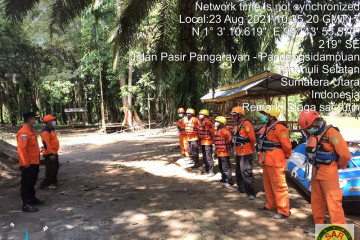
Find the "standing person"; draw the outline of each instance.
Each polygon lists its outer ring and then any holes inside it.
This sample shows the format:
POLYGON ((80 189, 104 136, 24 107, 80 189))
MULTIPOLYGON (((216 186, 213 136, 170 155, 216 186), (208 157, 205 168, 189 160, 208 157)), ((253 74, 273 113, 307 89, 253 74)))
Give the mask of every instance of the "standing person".
POLYGON ((199 166, 198 142, 199 138, 198 137, 198 133, 199 121, 197 117, 195 117, 195 110, 190 108, 186 110, 185 128, 187 139, 188 144, 187 147, 188 153, 190 157, 194 164, 191 168, 198 168, 199 166))
POLYGON ((231 134, 229 130, 225 127, 227 121, 225 117, 223 116, 217 116, 215 120, 215 131, 216 129, 214 141, 218 158, 219 164, 219 168, 222 177, 220 181, 226 183, 222 186, 225 188, 230 188, 233 184, 232 179, 232 175, 230 161, 231 138, 231 134))
POLYGON ((59 168, 58 152, 59 148, 59 141, 55 132, 54 128, 56 125, 56 117, 51 115, 47 115, 43 118, 46 125, 42 131, 41 136, 42 142, 43 144, 42 153, 45 159, 45 177, 41 183, 39 188, 43 188, 57 183, 57 175, 59 168))
POLYGON ((31 206, 34 205, 39 205, 44 203, 44 201, 39 200, 36 196, 35 186, 38 178, 40 157, 40 152, 36 134, 33 127, 37 127, 39 123, 37 117, 34 112, 29 112, 24 114, 23 113, 24 122, 23 126, 18 132, 16 137, 17 141, 17 148, 19 156, 19 164, 21 172, 21 195, 23 203, 22 208, 22 212, 37 212, 38 208, 31 206))
MULTIPOLYGON (((309 163, 313 165, 312 171, 311 192, 311 204, 313 216, 315 224, 325 224, 326 206, 330 216, 330 220, 332 224, 346 224, 344 213, 342 206, 342 198, 343 192, 339 186, 339 176, 338 169, 345 169, 351 157, 347 144, 340 133, 331 125, 327 125, 325 121, 321 119, 317 111, 305 111, 305 110, 300 113, 298 121, 300 127, 308 132, 310 136, 307 142, 305 149, 309 163)), ((314 228, 305 230, 307 232, 315 232, 314 228)))
POLYGON ((182 156, 188 158, 189 156, 188 152, 187 151, 187 140, 185 128, 185 112, 184 108, 180 108, 176 111, 178 112, 178 117, 180 118, 177 123, 178 128, 180 135, 179 133, 179 138, 181 150, 182 156))
POLYGON ((255 148, 256 139, 255 135, 254 128, 251 122, 245 118, 245 114, 244 109, 240 106, 238 106, 233 108, 230 114, 233 116, 236 125, 232 132, 232 141, 236 148, 236 180, 238 189, 235 191, 242 192, 246 192, 249 200, 254 200, 256 195, 254 185, 254 180, 253 169, 252 164, 253 158, 252 154, 255 148))
POLYGON ((209 111, 205 109, 204 109, 199 112, 199 118, 200 120, 198 134, 201 141, 202 154, 204 163, 205 165, 205 171, 210 174, 207 176, 211 177, 215 176, 214 171, 214 165, 212 155, 213 152, 212 145, 215 133, 215 129, 213 123, 207 118, 209 115, 209 111))
POLYGON ((291 156, 292 146, 290 141, 288 128, 277 120, 280 114, 280 111, 277 107, 268 105, 264 111, 259 112, 264 115, 260 118, 265 124, 267 122, 266 129, 259 139, 257 147, 260 152, 259 163, 263 165, 263 182, 267 201, 265 205, 258 209, 261 210, 277 209, 277 214, 273 217, 276 219, 282 219, 290 216, 290 212, 288 188, 284 171, 286 170, 286 159, 291 156))

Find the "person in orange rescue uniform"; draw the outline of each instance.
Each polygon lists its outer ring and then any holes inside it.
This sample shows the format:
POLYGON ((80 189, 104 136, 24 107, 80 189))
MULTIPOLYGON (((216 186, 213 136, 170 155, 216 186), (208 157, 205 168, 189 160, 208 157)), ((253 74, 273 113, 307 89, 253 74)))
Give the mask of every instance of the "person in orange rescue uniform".
POLYGON ((249 200, 254 200, 256 194, 254 186, 254 179, 252 163, 253 159, 252 153, 254 152, 256 140, 254 128, 251 122, 245 118, 245 112, 242 106, 238 106, 233 108, 230 114, 233 116, 236 125, 232 132, 232 142, 236 147, 236 177, 237 187, 236 191, 241 192, 246 192, 249 200))
POLYGON ((202 109, 199 113, 199 121, 200 119, 198 134, 201 141, 202 154, 204 163, 205 165, 205 172, 209 174, 208 176, 211 177, 215 176, 214 171, 214 164, 212 154, 213 152, 212 145, 215 133, 215 129, 213 123, 207 118, 209 115, 209 111, 205 109, 202 109))
POLYGON ((266 210, 277 209, 277 214, 273 217, 276 219, 282 219, 290 216, 290 212, 288 188, 285 175, 286 165, 286 159, 290 157, 292 152, 292 146, 290 141, 288 128, 277 120, 280 114, 280 110, 275 106, 267 105, 264 111, 259 112, 263 114, 261 118, 262 122, 267 123, 265 132, 258 139, 257 149, 260 153, 259 158, 259 163, 263 165, 263 182, 267 201, 265 205, 259 208, 259 210, 266 210))
POLYGON ((21 195, 23 203, 22 210, 24 212, 37 212, 38 208, 31 206, 34 205, 39 205, 44 203, 44 201, 39 200, 36 196, 35 186, 38 178, 40 158, 40 152, 36 134, 34 128, 38 126, 38 116, 36 116, 34 112, 30 112, 23 114, 24 122, 23 126, 18 132, 16 136, 17 142, 17 147, 19 158, 19 164, 21 172, 21 195))
POLYGON ((184 108, 180 108, 176 111, 178 112, 178 117, 180 118, 177 123, 178 129, 180 134, 179 135, 179 140, 181 149, 181 153, 183 157, 189 158, 189 155, 187 151, 187 140, 185 128, 185 112, 184 108))
POLYGON ((193 164, 192 168, 198 168, 199 166, 199 162, 198 143, 198 139, 199 141, 198 134, 199 120, 195 115, 195 110, 190 108, 186 110, 185 126, 185 130, 187 135, 187 142, 188 142, 187 146, 187 150, 190 157, 193 162, 193 164))
MULTIPOLYGON (((326 206, 330 216, 330 220, 332 224, 346 224, 344 213, 342 206, 342 198, 343 192, 339 186, 339 176, 338 169, 345 169, 351 157, 347 143, 339 132, 331 125, 327 126, 326 122, 320 118, 318 111, 305 111, 305 110, 300 113, 298 121, 300 127, 308 132, 310 136, 307 142, 306 153, 311 164, 313 164, 313 168, 311 186, 311 202, 313 217, 315 224, 325 224, 326 206), (316 152, 311 155, 313 147, 316 147, 316 152), (316 146, 310 146, 312 140, 316 146), (317 142, 314 138, 318 138, 317 142)), ((314 228, 312 228, 307 230, 307 232, 315 232, 314 228)))
POLYGON ((43 120, 47 124, 42 131, 41 136, 43 145, 42 152, 45 159, 45 177, 41 183, 39 188, 43 188, 57 183, 57 174, 59 169, 59 165, 58 152, 60 146, 59 141, 55 132, 54 128, 56 125, 56 117, 50 115, 46 115, 43 120))
POLYGON ((230 161, 231 139, 231 135, 230 131, 226 128, 226 124, 227 120, 224 116, 217 116, 215 119, 215 131, 216 129, 214 140, 215 145, 218 158, 218 162, 219 168, 221 174, 221 178, 220 182, 224 182, 223 188, 228 188, 232 186, 233 184, 232 179, 232 175, 230 161))

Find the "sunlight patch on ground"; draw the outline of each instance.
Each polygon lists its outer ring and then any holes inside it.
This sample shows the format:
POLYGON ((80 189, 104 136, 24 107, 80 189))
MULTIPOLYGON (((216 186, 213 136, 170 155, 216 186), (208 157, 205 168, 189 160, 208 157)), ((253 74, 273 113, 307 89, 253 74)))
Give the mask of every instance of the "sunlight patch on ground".
POLYGON ((242 209, 233 213, 242 217, 255 217, 256 215, 257 214, 253 212, 245 209, 242 209))
POLYGON ((93 230, 94 231, 99 229, 99 227, 97 226, 86 226, 82 228, 85 230, 93 230))
POLYGON ((9 172, 2 172, 4 171, 0 172, 0 177, 3 178, 8 179, 9 180, 15 178, 9 174, 7 173, 9 172))
MULTIPOLYGON (((196 173, 185 171, 187 170, 183 168, 175 165, 176 164, 171 164, 165 167, 163 166, 169 163, 165 161, 133 161, 131 162, 121 162, 121 164, 127 167, 133 167, 140 168, 145 171, 156 176, 167 177, 176 177, 181 176, 182 178, 194 180, 192 179, 210 179, 205 175, 197 175, 196 173)), ((217 177, 213 177, 214 180, 217 177)))
POLYGON ((70 225, 65 225, 66 228, 72 230, 70 229, 74 229, 74 226, 70 225))
MULTIPOLYGON (((159 129, 154 129, 152 130, 144 130, 140 132, 119 133, 113 134, 91 133, 84 134, 78 135, 74 134, 70 135, 63 135, 59 134, 58 137, 63 147, 64 146, 68 145, 85 144, 104 145, 124 141, 132 141, 139 142, 139 144, 143 144, 144 141, 147 141, 147 139, 144 139, 144 136, 150 140, 157 141, 157 140, 161 141, 161 138, 159 136, 159 129)), ((162 136, 175 136, 176 132, 172 129, 168 129, 166 133, 161 133, 162 136)))
MULTIPOLYGON (((302 219, 307 219, 308 215, 306 213, 302 212, 299 209, 293 208, 291 210, 291 217, 294 217, 302 219)), ((302 209, 303 212, 306 209, 302 209)))
POLYGON ((70 212, 74 210, 74 208, 72 207, 67 207, 65 208, 59 208, 55 209, 58 211, 62 211, 60 212, 66 211, 70 212))

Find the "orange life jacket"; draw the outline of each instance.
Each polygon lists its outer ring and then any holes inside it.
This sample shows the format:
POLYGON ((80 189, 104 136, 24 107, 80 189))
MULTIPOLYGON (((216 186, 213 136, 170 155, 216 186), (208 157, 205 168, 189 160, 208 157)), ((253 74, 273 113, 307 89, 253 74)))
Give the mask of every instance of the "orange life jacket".
POLYGON ((206 126, 209 120, 207 119, 202 120, 204 121, 200 121, 199 125, 198 134, 200 139, 205 140, 212 140, 211 132, 210 131, 206 126))
MULTIPOLYGON (((227 141, 224 135, 221 134, 221 132, 223 128, 221 128, 216 131, 214 139, 214 143, 216 147, 217 151, 221 152, 225 152, 229 150, 230 148, 230 142, 227 141)), ((225 127, 224 129, 226 129, 225 127)))
POLYGON ((184 122, 184 118, 182 118, 178 120, 177 124, 179 132, 181 132, 185 131, 184 124, 185 126, 184 122))
POLYGON ((198 134, 198 130, 195 126, 194 124, 195 118, 196 117, 192 117, 191 119, 186 121, 185 130, 187 135, 188 134, 198 134))

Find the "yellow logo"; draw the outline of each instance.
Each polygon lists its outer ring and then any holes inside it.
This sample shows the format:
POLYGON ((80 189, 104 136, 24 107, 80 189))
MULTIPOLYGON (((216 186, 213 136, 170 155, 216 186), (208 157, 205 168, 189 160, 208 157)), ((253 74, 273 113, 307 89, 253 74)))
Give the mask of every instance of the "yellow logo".
POLYGON ((335 145, 339 144, 339 140, 338 140, 337 136, 335 136, 331 138, 332 141, 334 145, 335 145))
POLYGON ((316 237, 316 240, 352 240, 354 239, 352 235, 349 230, 348 231, 345 227, 337 225, 331 225, 327 226, 320 231, 316 237))

